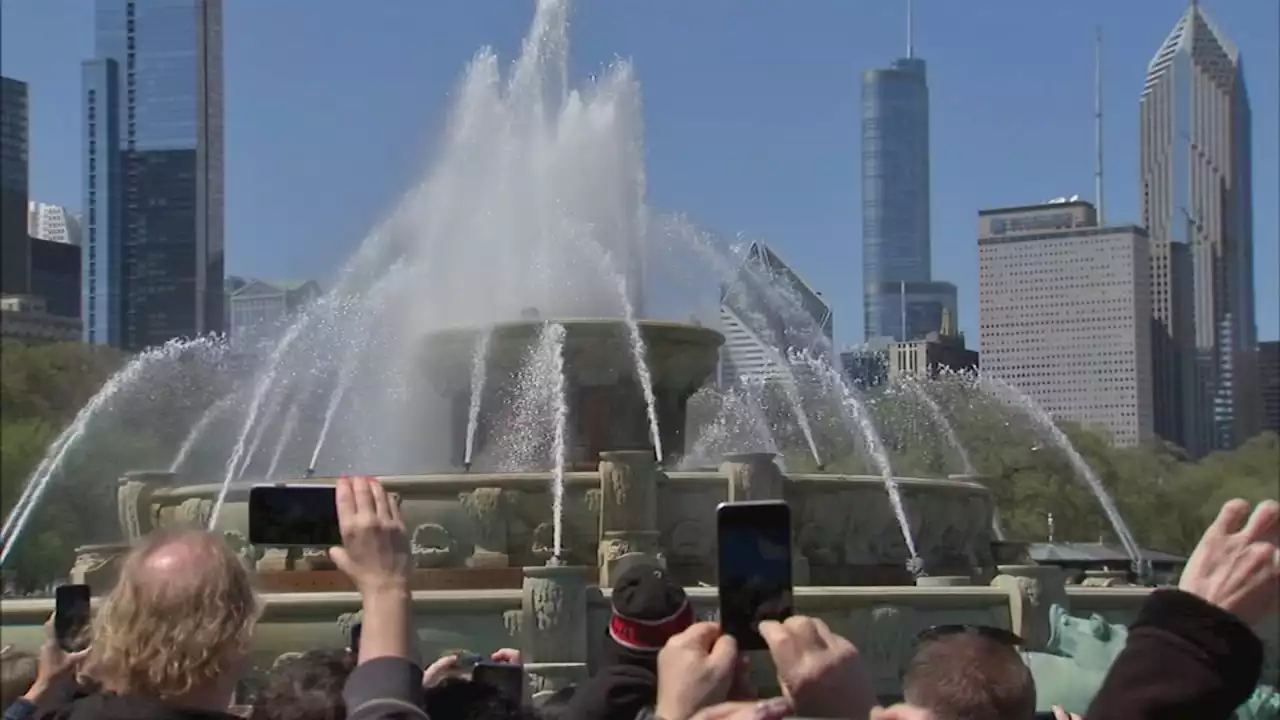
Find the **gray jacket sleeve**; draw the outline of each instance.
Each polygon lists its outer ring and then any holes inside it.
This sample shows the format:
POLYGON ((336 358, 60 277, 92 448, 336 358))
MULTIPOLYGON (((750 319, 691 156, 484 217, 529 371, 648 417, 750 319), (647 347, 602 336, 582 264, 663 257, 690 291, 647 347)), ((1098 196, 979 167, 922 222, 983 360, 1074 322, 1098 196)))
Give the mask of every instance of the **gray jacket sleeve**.
POLYGON ((357 666, 348 678, 343 691, 348 720, 430 720, 423 708, 422 669, 404 658, 390 657, 373 658, 357 666))

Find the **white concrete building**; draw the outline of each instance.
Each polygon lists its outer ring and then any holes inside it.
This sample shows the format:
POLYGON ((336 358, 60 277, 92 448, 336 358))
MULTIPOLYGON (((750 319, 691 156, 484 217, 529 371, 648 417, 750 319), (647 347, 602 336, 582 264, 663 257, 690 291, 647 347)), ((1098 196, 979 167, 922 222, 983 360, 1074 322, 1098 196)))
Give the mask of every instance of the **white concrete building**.
POLYGON ((28 234, 32 237, 48 241, 77 245, 81 244, 81 224, 79 216, 73 213, 63 206, 32 201, 28 202, 28 234))
POLYGON ((1133 445, 1154 437, 1152 382, 1150 249, 1146 231, 1135 226, 1097 227, 1095 208, 1087 202, 1072 201, 979 212, 980 298, 980 349, 983 372, 1000 378, 1019 388, 1054 417, 1105 430, 1117 446, 1133 445))

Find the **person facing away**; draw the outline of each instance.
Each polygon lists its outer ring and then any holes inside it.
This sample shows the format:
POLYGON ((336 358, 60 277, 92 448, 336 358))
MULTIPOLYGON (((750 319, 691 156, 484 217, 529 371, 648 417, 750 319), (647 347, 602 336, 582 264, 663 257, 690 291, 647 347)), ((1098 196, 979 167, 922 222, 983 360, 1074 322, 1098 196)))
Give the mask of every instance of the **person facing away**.
POLYGON ((143 539, 123 560, 118 582, 94 618, 86 671, 96 687, 39 716, 49 720, 227 720, 237 682, 245 668, 259 607, 248 572, 220 535, 196 529, 160 530, 143 539))
POLYGON ((346 706, 341 694, 348 678, 355 666, 355 659, 346 649, 338 650, 313 650, 280 664, 269 673, 265 686, 254 708, 253 720, 345 720, 346 706))
POLYGON ((903 679, 903 699, 912 706, 932 712, 936 720, 1032 720, 1036 711, 1036 691, 1033 677, 1015 645, 1001 639, 974 632, 959 632, 923 642, 909 663, 903 679))

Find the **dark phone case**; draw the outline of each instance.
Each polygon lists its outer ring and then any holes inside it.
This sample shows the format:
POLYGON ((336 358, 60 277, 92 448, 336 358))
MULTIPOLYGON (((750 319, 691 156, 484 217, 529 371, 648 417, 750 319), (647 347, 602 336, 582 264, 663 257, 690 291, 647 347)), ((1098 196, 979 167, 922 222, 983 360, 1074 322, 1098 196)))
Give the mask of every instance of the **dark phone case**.
POLYGON ((54 626, 55 636, 60 647, 67 652, 74 652, 85 649, 88 643, 86 635, 90 621, 91 609, 91 597, 87 590, 72 592, 63 588, 77 588, 85 586, 62 586, 55 591, 55 607, 54 626))
MULTIPOLYGON (((768 600, 759 598, 759 585, 753 589, 747 586, 726 594, 726 580, 722 567, 718 567, 719 583, 720 619, 725 632, 733 635, 742 651, 752 651, 765 650, 767 646, 762 637, 755 630, 754 623, 738 623, 737 618, 748 615, 761 619, 783 620, 791 615, 794 598, 790 572, 785 581, 785 590, 780 593, 771 592, 768 600), (752 609, 726 612, 730 604, 739 605, 743 603, 750 605, 752 609)), ((790 567, 791 542, 790 537, 790 511, 785 502, 769 501, 758 501, 743 503, 723 503, 717 510, 717 554, 721 552, 722 537, 727 530, 750 528, 763 518, 751 519, 745 511, 752 509, 761 512, 778 512, 781 517, 785 517, 787 562, 790 567), (725 512, 733 515, 742 510, 744 514, 734 521, 728 521, 725 512)), ((723 564, 723 555, 717 559, 718 564, 723 564)))

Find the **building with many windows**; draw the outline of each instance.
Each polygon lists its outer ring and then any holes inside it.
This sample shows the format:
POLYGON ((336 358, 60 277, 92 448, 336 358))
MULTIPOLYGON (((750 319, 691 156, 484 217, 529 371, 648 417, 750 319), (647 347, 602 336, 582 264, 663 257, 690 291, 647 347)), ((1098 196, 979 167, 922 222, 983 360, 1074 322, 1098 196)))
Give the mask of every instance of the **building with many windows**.
POLYGON ((81 311, 81 248, 71 244, 40 239, 32 237, 30 241, 31 273, 31 294, 43 299, 47 313, 54 315, 79 319, 81 311))
POLYGON ((1230 448, 1252 435, 1257 429, 1256 323, 1254 310, 1251 109, 1240 53, 1197 3, 1192 1, 1151 60, 1140 100, 1140 163, 1142 223, 1150 233, 1153 304, 1157 333, 1155 393, 1157 416, 1169 419, 1173 440, 1195 456, 1217 448, 1230 448))
POLYGON ((256 279, 243 281, 229 296, 230 318, 230 337, 235 349, 251 353, 259 349, 262 343, 268 342, 277 336, 284 326, 298 311, 321 295, 320 285, 312 280, 297 282, 270 282, 256 279))
POLYGON ((865 340, 886 337, 899 341, 915 340, 939 327, 938 297, 951 293, 943 303, 955 314, 955 288, 946 283, 932 283, 931 264, 929 118, 929 94, 925 60, 916 57, 909 46, 908 57, 896 60, 887 68, 869 70, 863 73, 861 139, 862 180, 864 331, 865 340))
POLYGON ((1280 434, 1280 341, 1272 341, 1260 342, 1258 348, 1259 385, 1261 401, 1262 417, 1261 430, 1280 434))
POLYGON ((134 350, 224 329, 222 0, 96 0, 95 27, 96 57, 82 64, 84 119, 84 315, 86 340, 134 350))
POLYGON ((32 237, 42 240, 79 246, 81 242, 81 218, 63 206, 32 201, 28 204, 27 219, 27 232, 32 237))
POLYGON ((833 321, 831 309, 824 299, 767 245, 757 242, 749 247, 734 281, 722 288, 720 312, 721 329, 726 339, 721 352, 719 379, 722 384, 735 382, 740 378, 790 378, 793 371, 786 360, 793 353, 808 353, 819 358, 830 352, 833 338, 833 321))
POLYGON ((979 212, 980 304, 980 348, 983 370, 1014 385, 1052 416, 1105 430, 1117 445, 1133 445, 1152 438, 1156 428, 1152 399, 1150 248, 1146 231, 1134 226, 1098 227, 1095 208, 1087 202, 1064 201, 1041 205, 986 210, 979 212))
POLYGON ((0 293, 23 294, 29 292, 30 254, 25 218, 25 211, 29 193, 29 117, 27 84, 8 77, 0 77, 0 293))

